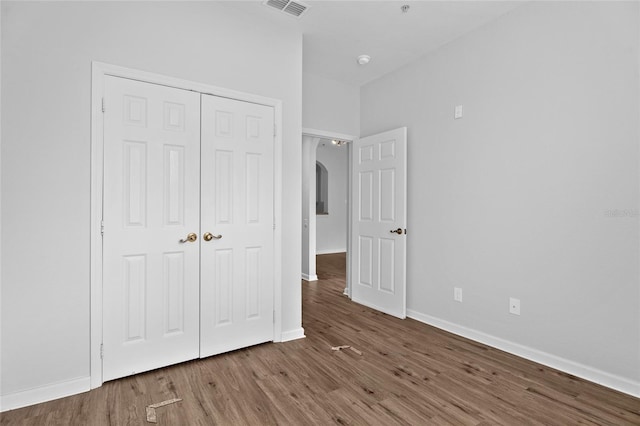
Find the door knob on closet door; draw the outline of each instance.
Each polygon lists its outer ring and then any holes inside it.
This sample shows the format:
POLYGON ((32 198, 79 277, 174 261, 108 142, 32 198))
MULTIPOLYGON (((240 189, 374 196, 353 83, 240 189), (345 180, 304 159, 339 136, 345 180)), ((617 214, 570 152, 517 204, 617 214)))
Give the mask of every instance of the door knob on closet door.
POLYGON ((195 233, 189 233, 186 238, 187 239, 183 239, 179 240, 180 243, 193 242, 195 242, 197 239, 197 234, 195 233))
POLYGON ((390 233, 395 233, 402 236, 403 232, 402 228, 399 228, 395 230, 391 230, 390 233))
POLYGON ((221 239, 222 237, 222 235, 214 235, 209 232, 208 232, 204 234, 203 237, 205 241, 210 241, 213 239, 221 239))

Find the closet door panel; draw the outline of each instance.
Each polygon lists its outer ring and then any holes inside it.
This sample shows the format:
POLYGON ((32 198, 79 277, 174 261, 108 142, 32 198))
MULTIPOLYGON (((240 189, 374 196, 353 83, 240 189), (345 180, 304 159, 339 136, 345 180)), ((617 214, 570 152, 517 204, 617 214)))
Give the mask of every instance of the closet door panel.
POLYGON ((199 233, 200 95, 192 92, 108 75, 105 79, 104 147, 103 326, 103 381, 109 380, 196 358, 199 354, 199 242, 183 242, 188 233, 199 233))
POLYGON ((273 340, 273 260, 274 238, 273 222, 274 148, 274 110, 270 107, 202 94, 201 185, 201 234, 211 233, 211 240, 203 239, 201 243, 201 358, 273 340))

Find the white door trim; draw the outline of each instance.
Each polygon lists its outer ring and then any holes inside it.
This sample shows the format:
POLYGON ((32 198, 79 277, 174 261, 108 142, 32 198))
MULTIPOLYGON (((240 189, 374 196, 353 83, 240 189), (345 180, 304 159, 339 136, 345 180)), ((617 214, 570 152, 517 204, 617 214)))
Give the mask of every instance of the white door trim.
POLYGON ((102 249, 101 226, 103 202, 103 139, 104 117, 102 111, 102 100, 104 96, 104 77, 108 75, 125 78, 244 101, 274 107, 274 122, 276 129, 274 152, 274 216, 275 224, 274 247, 274 310, 276 314, 274 324, 274 341, 282 341, 282 288, 281 283, 282 269, 282 213, 281 209, 282 187, 282 101, 219 87, 94 61, 92 65, 91 126, 91 192, 90 245, 90 361, 91 389, 102 386, 102 368, 101 351, 103 323, 102 318, 103 309, 102 300, 102 249))
POLYGON ((316 195, 316 172, 315 174, 317 148, 321 138, 303 134, 302 139, 302 183, 303 187, 302 200, 303 227, 302 228, 302 279, 309 282, 318 280, 316 272, 316 259, 315 261, 317 243, 316 232, 316 211, 315 207, 316 195))
POLYGON ((306 136, 323 138, 326 139, 338 139, 348 141, 350 142, 358 138, 358 136, 351 135, 328 131, 309 128, 302 128, 302 134, 306 136))

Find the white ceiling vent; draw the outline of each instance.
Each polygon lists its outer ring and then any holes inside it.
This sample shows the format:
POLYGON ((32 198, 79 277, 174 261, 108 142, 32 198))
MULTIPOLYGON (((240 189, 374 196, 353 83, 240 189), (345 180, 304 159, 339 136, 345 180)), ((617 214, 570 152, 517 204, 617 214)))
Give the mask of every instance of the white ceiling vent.
POLYGON ((292 15, 296 17, 300 17, 309 7, 309 6, 301 2, 290 0, 266 0, 263 4, 270 6, 288 14, 292 15))

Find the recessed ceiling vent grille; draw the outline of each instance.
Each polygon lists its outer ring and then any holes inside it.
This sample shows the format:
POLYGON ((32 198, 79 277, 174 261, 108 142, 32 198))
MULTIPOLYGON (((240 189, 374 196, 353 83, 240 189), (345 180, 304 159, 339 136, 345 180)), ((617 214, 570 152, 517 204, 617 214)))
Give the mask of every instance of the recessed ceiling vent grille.
POLYGON ((263 3, 279 10, 285 13, 292 15, 296 17, 300 17, 309 7, 309 6, 303 3, 297 1, 289 0, 268 0, 263 3))

